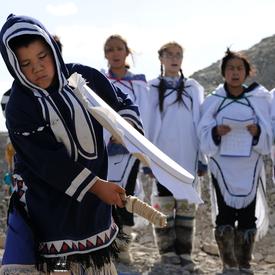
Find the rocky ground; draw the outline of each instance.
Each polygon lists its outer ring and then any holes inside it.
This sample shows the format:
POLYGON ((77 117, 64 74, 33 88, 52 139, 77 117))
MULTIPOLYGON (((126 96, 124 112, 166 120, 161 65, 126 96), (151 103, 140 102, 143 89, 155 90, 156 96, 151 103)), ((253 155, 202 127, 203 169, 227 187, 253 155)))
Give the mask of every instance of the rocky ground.
MULTIPOLYGON (((211 222, 211 217, 208 188, 208 177, 204 177, 202 187, 202 196, 205 203, 199 207, 196 219, 197 219, 196 234, 193 257, 198 268, 192 273, 185 271, 178 265, 164 265, 159 262, 160 258, 154 241, 152 227, 143 220, 138 217, 136 227, 134 231, 134 240, 129 248, 134 258, 133 265, 129 266, 121 263, 117 263, 117 267, 120 275, 175 275, 204 274, 213 275, 220 271, 222 267, 218 254, 216 245, 213 236, 213 228, 211 222)), ((254 251, 254 257, 252 264, 255 275, 260 275, 264 274, 269 275, 275 274, 275 189, 270 183, 267 188, 268 194, 268 198, 270 209, 270 227, 269 232, 264 238, 257 242, 254 251)), ((146 193, 151 193, 147 186, 145 186, 146 193)))
MULTIPOLYGON (((202 184, 202 197, 205 203, 198 208, 196 219, 197 220, 196 231, 196 236, 194 244, 194 250, 193 257, 197 267, 193 274, 183 270, 181 266, 177 265, 165 265, 160 263, 158 251, 154 242, 152 226, 141 218, 136 218, 136 224, 133 235, 134 239, 130 246, 130 250, 133 256, 133 262, 131 266, 117 262, 116 265, 120 275, 187 275, 192 274, 196 275, 201 274, 213 275, 220 271, 222 267, 218 254, 216 245, 213 236, 213 228, 211 222, 211 216, 208 187, 209 189, 208 177, 204 177, 202 184)), ((270 226, 269 233, 263 239, 256 243, 252 265, 256 275, 275 275, 275 188, 270 182, 267 187, 268 200, 270 208, 270 226)), ((6 222, 4 215, 7 205, 7 199, 4 199, 0 205, 0 210, 1 224, 5 226, 6 222)), ((145 201, 149 201, 150 188, 151 184, 145 184, 145 201)), ((0 247, 2 246, 3 232, 4 228, 0 228, 0 247)), ((0 260, 4 250, 0 249, 0 260)))

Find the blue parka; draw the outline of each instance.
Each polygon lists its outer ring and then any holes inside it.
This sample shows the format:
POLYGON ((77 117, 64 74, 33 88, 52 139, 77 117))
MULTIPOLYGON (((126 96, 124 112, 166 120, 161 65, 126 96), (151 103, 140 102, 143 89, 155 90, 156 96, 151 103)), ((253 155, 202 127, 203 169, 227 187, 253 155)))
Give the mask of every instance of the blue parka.
POLYGON ((115 110, 122 113, 124 118, 129 118, 134 124, 137 129, 142 130, 138 109, 132 102, 128 96, 112 86, 105 76, 93 68, 79 64, 65 64, 54 40, 41 23, 30 17, 10 15, 1 31, 0 40, 1 53, 9 71, 14 79, 9 100, 6 109, 6 123, 10 138, 16 151, 15 168, 15 177, 18 184, 17 191, 21 201, 24 205, 35 231, 36 237, 39 241, 39 253, 46 258, 90 253, 108 247, 116 237, 117 227, 112 220, 111 206, 104 203, 96 196, 88 191, 93 183, 99 178, 106 179, 107 175, 107 155, 103 137, 103 128, 87 111, 75 95, 67 80, 72 73, 76 72, 82 74, 89 86, 115 110), (57 83, 54 87, 45 90, 29 82, 22 73, 16 56, 9 45, 10 39, 25 34, 41 35, 52 51, 56 65, 57 83))

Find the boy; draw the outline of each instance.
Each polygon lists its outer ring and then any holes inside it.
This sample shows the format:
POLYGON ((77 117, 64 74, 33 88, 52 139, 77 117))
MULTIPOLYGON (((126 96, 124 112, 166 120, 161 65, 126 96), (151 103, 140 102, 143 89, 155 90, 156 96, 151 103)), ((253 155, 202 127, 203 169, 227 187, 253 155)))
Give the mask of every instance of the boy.
POLYGON ((53 270, 58 263, 65 258, 66 266, 81 264, 93 274, 104 272, 108 274, 116 274, 110 258, 115 249, 114 241, 118 230, 111 217, 111 205, 124 206, 121 196, 125 193, 124 189, 106 180, 107 168, 107 156, 102 134, 103 128, 87 111, 75 95, 67 80, 73 72, 81 73, 90 87, 118 112, 122 111, 125 119, 129 118, 136 129, 142 130, 138 109, 124 93, 115 89, 102 74, 92 68, 78 64, 65 65, 54 39, 41 23, 30 17, 10 15, 1 30, 1 54, 14 80, 9 101, 6 108, 6 122, 10 138, 16 150, 15 173, 16 192, 12 195, 9 224, 13 229, 19 220, 24 218, 21 225, 29 224, 35 237, 34 244, 39 258, 35 260, 30 242, 26 242, 27 248, 21 250, 31 252, 27 261, 21 260, 20 255, 15 260, 13 255, 15 238, 20 238, 15 230, 8 231, 5 255, 3 259, 2 273, 9 274, 9 268, 19 268, 18 273, 22 274, 25 267, 32 268, 34 263, 46 264, 48 272, 53 270))

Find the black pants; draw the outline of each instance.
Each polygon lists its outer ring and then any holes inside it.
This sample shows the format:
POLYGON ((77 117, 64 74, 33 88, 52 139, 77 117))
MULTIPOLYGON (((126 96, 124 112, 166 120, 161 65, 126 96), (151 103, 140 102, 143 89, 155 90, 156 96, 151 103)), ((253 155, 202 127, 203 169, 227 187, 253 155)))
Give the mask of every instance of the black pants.
MULTIPOLYGON (((138 174, 140 161, 138 160, 137 159, 134 163, 134 164, 129 175, 125 189, 126 193, 126 195, 133 195, 135 190, 137 175, 138 174)), ((133 213, 128 212, 126 209, 127 208, 117 208, 117 212, 120 222, 122 225, 133 226, 134 224, 134 220, 133 213)))
POLYGON ((217 227, 223 225, 230 225, 235 228, 235 224, 237 221, 237 225, 238 229, 243 230, 249 229, 256 228, 256 219, 255 215, 256 199, 256 195, 253 201, 246 207, 241 209, 236 209, 231 207, 227 205, 226 204, 220 190, 218 183, 216 179, 212 174, 212 182, 215 188, 216 192, 218 208, 219 213, 218 214, 216 218, 216 225, 217 227))
POLYGON ((173 194, 164 186, 159 182, 157 180, 156 185, 158 194, 157 195, 161 197, 164 196, 173 196, 173 194))

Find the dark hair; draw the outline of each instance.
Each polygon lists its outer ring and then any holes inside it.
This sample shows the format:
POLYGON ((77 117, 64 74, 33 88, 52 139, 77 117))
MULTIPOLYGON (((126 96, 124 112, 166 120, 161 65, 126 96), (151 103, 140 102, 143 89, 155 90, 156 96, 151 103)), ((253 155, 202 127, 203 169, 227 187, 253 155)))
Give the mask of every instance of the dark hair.
POLYGON ((52 35, 52 36, 58 47, 61 53, 62 53, 63 45, 61 42, 60 37, 56 35, 52 35))
POLYGON ((39 35, 33 34, 26 34, 18 36, 17 36, 13 38, 9 41, 9 45, 13 51, 14 51, 21 47, 27 47, 32 43, 39 40, 39 41, 43 41, 45 44, 45 41, 43 37, 39 35))
MULTIPOLYGON (((127 41, 120 35, 116 34, 109 36, 106 40, 104 44, 104 53, 106 54, 107 49, 107 45, 111 40, 115 39, 119 40, 124 44, 127 54, 133 55, 131 54, 133 54, 132 50, 131 49, 128 45, 127 41)), ((128 70, 130 67, 130 65, 129 64, 125 64, 125 66, 128 70)), ((132 55, 132 60, 133 60, 133 56, 132 55)))
POLYGON ((221 73, 224 78, 225 74, 225 69, 227 64, 229 60, 236 58, 241 59, 243 62, 245 67, 246 77, 250 76, 253 70, 252 66, 248 60, 248 58, 241 52, 237 52, 231 51, 228 47, 225 54, 226 55, 222 58, 221 65, 221 73))
MULTIPOLYGON (((160 81, 158 86, 157 87, 159 91, 159 109, 161 113, 163 111, 164 95, 167 88, 166 85, 164 78, 164 73, 163 66, 161 63, 161 69, 160 67, 161 72, 160 81)), ((177 97, 174 103, 178 102, 179 104, 182 103, 185 105, 182 98, 182 94, 186 94, 185 90, 185 86, 184 77, 182 70, 180 68, 180 83, 178 87, 176 89, 177 93, 177 97)), ((168 49, 175 46, 180 48, 183 54, 184 50, 183 47, 179 44, 176 42, 171 42, 164 44, 158 51, 159 57, 162 57, 164 53, 168 51, 168 49)))

